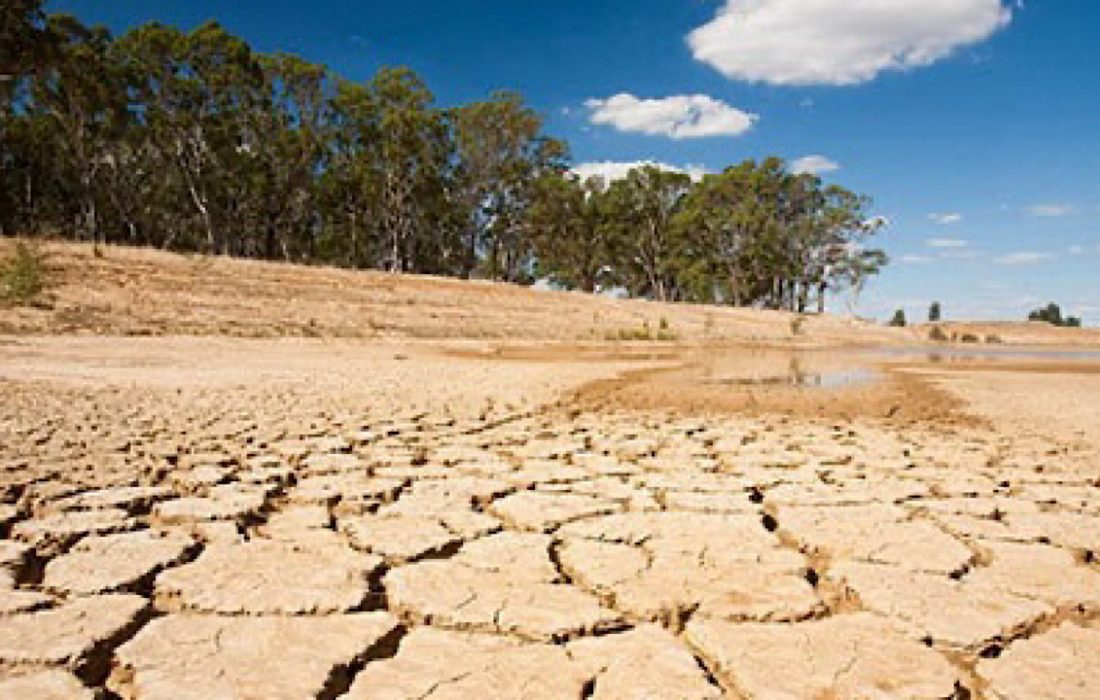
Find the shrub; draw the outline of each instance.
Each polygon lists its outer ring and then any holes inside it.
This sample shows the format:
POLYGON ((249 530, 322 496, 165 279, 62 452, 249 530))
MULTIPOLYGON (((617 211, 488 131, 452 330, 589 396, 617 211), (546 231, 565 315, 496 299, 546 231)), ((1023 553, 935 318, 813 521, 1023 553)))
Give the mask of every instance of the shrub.
POLYGON ((679 336, 666 325, 655 332, 647 322, 641 326, 636 328, 624 328, 620 329, 616 332, 608 332, 605 336, 606 339, 612 341, 650 341, 669 342, 677 340, 679 336))
POLYGON ((8 259, 0 262, 0 302, 15 305, 28 304, 34 301, 45 288, 46 274, 43 256, 37 249, 23 242, 18 242, 14 254, 8 259))
POLYGON ((935 342, 947 342, 949 339, 947 335, 940 326, 933 326, 929 332, 929 339, 935 342))
POLYGON ((996 335, 987 335, 984 341, 988 344, 1003 344, 1003 339, 996 335))
POLYGON ((904 310, 900 309, 895 312, 895 313, 889 323, 890 326, 895 327, 907 327, 907 319, 904 310))
POLYGON ((792 336, 800 336, 803 326, 806 318, 800 315, 791 319, 790 326, 792 336))
POLYGON ((961 342, 969 344, 978 343, 980 342, 980 338, 976 335, 971 333, 964 333, 961 338, 961 342))

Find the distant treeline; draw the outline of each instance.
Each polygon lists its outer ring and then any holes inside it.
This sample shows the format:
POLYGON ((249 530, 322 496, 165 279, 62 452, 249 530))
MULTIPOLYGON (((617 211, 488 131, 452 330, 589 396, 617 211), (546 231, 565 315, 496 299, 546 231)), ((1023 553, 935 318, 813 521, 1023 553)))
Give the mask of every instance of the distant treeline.
POLYGON ((781 160, 747 161, 696 183, 683 174, 642 167, 618 182, 582 181, 570 172, 568 145, 543 133, 543 120, 517 93, 503 92, 455 108, 438 108, 428 87, 408 68, 386 68, 367 83, 350 82, 293 55, 258 53, 214 22, 188 32, 153 22, 114 39, 105 28, 85 26, 69 15, 43 15, 40 0, 5 0, 0 32, 0 232, 6 235, 42 235, 240 256, 531 283, 540 279, 581 290, 619 288, 634 296, 804 310, 823 301, 826 291, 859 287, 886 262, 884 254, 863 244, 879 227, 867 214, 868 199, 807 174, 793 174, 781 160))

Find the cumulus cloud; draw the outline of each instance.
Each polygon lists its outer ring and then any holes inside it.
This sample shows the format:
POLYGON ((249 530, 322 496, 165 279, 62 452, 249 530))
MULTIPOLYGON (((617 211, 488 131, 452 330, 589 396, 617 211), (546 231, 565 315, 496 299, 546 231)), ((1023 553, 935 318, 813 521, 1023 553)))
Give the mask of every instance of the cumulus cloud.
POLYGON ((710 65, 732 79, 787 85, 831 84, 844 85, 868 82, 884 71, 910 69, 931 64, 950 55, 957 48, 982 41, 1010 23, 1013 10, 1001 0, 728 0, 713 20, 691 32, 687 39, 695 59, 710 65))
POLYGON ((994 259, 995 264, 1006 266, 1023 266, 1036 264, 1048 261, 1054 258, 1053 254, 1027 251, 1007 254, 994 259))
POLYGON ((630 162, 611 161, 589 162, 576 165, 571 171, 583 179, 598 176, 609 182, 625 178, 630 171, 647 165, 669 171, 687 174, 695 181, 701 180, 707 172, 703 166, 691 165, 680 167, 652 160, 643 160, 630 162))
POLYGON ((1045 203, 1033 205, 1027 209, 1032 216, 1042 218, 1057 218, 1067 216, 1076 213, 1077 209, 1073 205, 1061 203, 1045 203))
POLYGON ((818 155, 810 155, 795 160, 792 164, 792 171, 796 174, 812 174, 816 175, 835 171, 840 169, 840 165, 836 162, 824 156, 818 155))
POLYGON ((940 238, 931 238, 926 240, 926 244, 930 247, 940 249, 962 249, 969 247, 969 242, 964 239, 940 238))
POLYGON ((952 225, 961 222, 963 218, 962 214, 953 212, 948 212, 944 213, 932 213, 927 216, 932 221, 943 226, 952 225))
POLYGON ((654 99, 643 99, 628 93, 621 93, 605 99, 589 99, 584 103, 590 111, 590 121, 594 124, 612 126, 620 131, 665 136, 675 139, 685 139, 722 136, 737 136, 747 132, 758 119, 757 115, 740 110, 724 102, 705 95, 683 95, 654 99))

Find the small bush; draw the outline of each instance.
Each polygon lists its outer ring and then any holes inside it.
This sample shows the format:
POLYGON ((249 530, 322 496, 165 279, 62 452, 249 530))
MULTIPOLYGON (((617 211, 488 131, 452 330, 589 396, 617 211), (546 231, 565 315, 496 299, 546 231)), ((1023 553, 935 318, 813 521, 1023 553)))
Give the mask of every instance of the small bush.
POLYGON ((933 326, 929 332, 929 339, 935 342, 948 342, 948 336, 940 326, 933 326))
POLYGON ((978 336, 971 333, 966 333, 962 335, 961 340, 962 343, 970 344, 979 343, 980 339, 978 336))
POLYGON ((1003 340, 1000 336, 996 335, 987 335, 985 339, 986 344, 1003 344, 1003 340))
POLYGON ((18 242, 12 257, 0 262, 0 303, 19 305, 32 303, 45 289, 46 272, 42 254, 35 248, 23 242, 18 242))
POLYGON ((801 334, 805 320, 804 316, 799 315, 791 319, 790 326, 791 334, 794 336, 799 336, 801 334))
POLYGON ((649 341, 670 342, 678 339, 678 334, 671 330, 666 326, 654 332, 647 322, 640 327, 619 329, 617 332, 610 332, 605 335, 607 340, 630 341, 649 341))

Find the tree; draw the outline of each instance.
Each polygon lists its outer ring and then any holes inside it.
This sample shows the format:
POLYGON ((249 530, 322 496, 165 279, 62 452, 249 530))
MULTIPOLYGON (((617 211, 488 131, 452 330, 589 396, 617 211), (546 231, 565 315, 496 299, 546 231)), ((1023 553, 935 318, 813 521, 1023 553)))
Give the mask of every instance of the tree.
POLYGON ((340 80, 332 100, 332 120, 325 158, 326 165, 319 182, 319 195, 327 232, 325 247, 336 258, 353 267, 380 267, 382 258, 380 221, 371 215, 381 203, 381 181, 369 155, 379 138, 378 107, 369 89, 361 85, 340 80))
POLYGON ((43 0, 5 0, 0 7, 0 90, 13 83, 23 74, 33 71, 46 56, 49 47, 45 25, 45 16, 42 9, 43 0))
POLYGON ((1063 317, 1061 309, 1059 305, 1052 302, 1047 307, 1038 309, 1029 314, 1029 321, 1038 322, 1044 322, 1055 326, 1077 328, 1081 327, 1083 321, 1078 317, 1071 316, 1063 317))
POLYGON ((1051 302, 1047 307, 1038 309, 1029 314, 1029 320, 1034 321, 1045 322, 1056 326, 1060 326, 1064 323, 1061 310, 1058 304, 1051 302))
POLYGON ((543 119, 525 104, 521 95, 510 92, 497 92, 490 100, 468 104, 451 111, 457 159, 456 187, 464 221, 462 238, 464 253, 460 268, 461 277, 469 277, 476 267, 482 251, 488 253, 489 275, 514 281, 518 269, 529 253, 531 242, 524 238, 523 215, 534 194, 532 185, 545 174, 563 170, 562 162, 567 152, 564 143, 542 135, 543 119))
POLYGON ((68 187, 79 207, 74 226, 78 237, 99 241, 100 231, 99 199, 95 182, 105 162, 107 143, 117 138, 117 133, 110 133, 119 125, 119 113, 125 110, 125 96, 109 56, 110 36, 105 28, 87 28, 70 15, 54 15, 49 18, 45 29, 53 45, 54 58, 31 85, 31 99, 36 107, 49 118, 54 128, 60 167, 59 178, 68 187))
POLYGON ((941 321, 942 315, 941 303, 937 301, 931 304, 929 310, 928 319, 930 323, 936 323, 941 321))
POLYGON ((754 183, 757 167, 755 162, 747 161, 739 166, 729 168, 721 174, 705 176, 686 198, 676 220, 676 224, 685 240, 689 256, 705 269, 693 271, 704 280, 702 289, 697 289, 705 301, 724 301, 735 306, 741 306, 752 301, 756 294, 750 264, 766 264, 767 254, 761 245, 771 234, 772 223, 769 219, 767 205, 755 190, 754 183))
POLYGON ((367 154, 380 186, 380 213, 383 233, 386 239, 385 266, 390 272, 413 271, 417 250, 424 254, 432 236, 446 233, 432 226, 438 221, 431 206, 443 200, 449 157, 446 126, 440 113, 432 109, 433 95, 419 77, 407 68, 382 69, 372 80, 369 87, 376 105, 378 123, 377 140, 367 154))
POLYGON ((325 68, 286 54, 258 57, 263 76, 262 98, 252 104, 246 115, 246 129, 242 143, 242 158, 250 166, 252 190, 245 205, 251 204, 254 228, 262 232, 262 240, 253 243, 264 257, 290 259, 294 253, 302 254, 313 251, 314 240, 310 235, 316 190, 315 176, 323 158, 329 109, 327 72, 325 68))
POLYGON ((594 291, 614 285, 637 297, 804 310, 815 300, 823 311, 826 295, 851 289, 853 300, 887 262, 885 254, 867 244, 882 222, 868 217, 869 199, 809 175, 792 173, 778 157, 741 163, 695 183, 684 174, 642 166, 616 182, 581 181, 567 170, 568 145, 543 133, 544 120, 515 92, 498 92, 481 101, 440 110, 426 83, 409 68, 383 68, 367 83, 352 83, 294 55, 260 53, 213 21, 188 32, 151 22, 118 38, 67 15, 44 15, 38 0, 9 0, 0 11, 0 234, 40 234, 231 255, 469 277, 475 274, 518 284, 546 278, 563 287, 594 291))
POLYGON ((722 301, 738 306, 754 304, 804 313, 815 293, 819 311, 824 311, 826 293, 851 288, 857 296, 868 278, 877 273, 888 260, 881 250, 866 247, 866 240, 882 229, 882 219, 867 218, 868 199, 833 184, 825 188, 815 176, 791 174, 780 159, 770 158, 759 163, 749 160, 718 175, 709 175, 690 190, 676 219, 682 233, 686 261, 682 273, 695 291, 692 298, 703 301, 722 301))
POLYGON ((620 243, 614 263, 616 276, 632 294, 662 301, 676 300, 681 296, 678 269, 684 249, 681 233, 683 228, 675 226, 675 220, 692 187, 691 179, 685 174, 662 170, 654 166, 647 165, 630 171, 625 178, 612 183, 605 196, 608 224, 616 229, 616 238, 620 243))
POLYGON ((534 251, 537 257, 537 275, 548 278, 555 283, 566 288, 592 292, 611 277, 609 262, 615 258, 615 230, 607 223, 604 189, 601 180, 594 178, 582 183, 577 177, 559 174, 545 174, 535 183, 532 205, 526 218, 533 235, 534 251))
POLYGON ((906 315, 903 309, 898 309, 894 314, 889 323, 890 327, 907 327, 907 322, 906 315))

